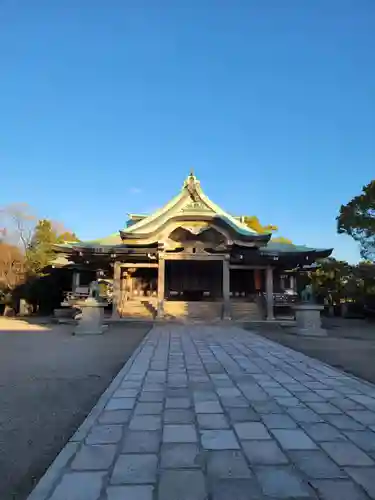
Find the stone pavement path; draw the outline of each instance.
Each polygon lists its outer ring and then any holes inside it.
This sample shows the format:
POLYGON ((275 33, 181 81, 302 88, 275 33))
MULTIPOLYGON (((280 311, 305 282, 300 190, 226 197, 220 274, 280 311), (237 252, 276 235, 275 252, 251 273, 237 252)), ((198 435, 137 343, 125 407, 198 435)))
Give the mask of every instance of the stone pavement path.
POLYGON ((154 327, 94 410, 60 455, 29 499, 34 500, 218 500, 308 499, 347 500, 375 499, 375 387, 325 365, 320 362, 237 327, 164 325, 154 327))

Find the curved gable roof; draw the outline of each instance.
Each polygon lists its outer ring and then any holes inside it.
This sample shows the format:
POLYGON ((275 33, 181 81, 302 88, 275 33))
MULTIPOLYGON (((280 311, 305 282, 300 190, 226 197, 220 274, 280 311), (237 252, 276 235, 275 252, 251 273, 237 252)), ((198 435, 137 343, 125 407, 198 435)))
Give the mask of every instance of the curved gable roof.
POLYGON ((122 231, 123 237, 136 237, 152 233, 165 224, 166 221, 175 217, 183 215, 189 216, 193 215, 200 216, 206 216, 210 214, 213 217, 220 218, 237 233, 245 237, 256 237, 260 234, 249 227, 214 203, 203 191, 197 178, 191 173, 185 181, 179 194, 174 197, 164 206, 152 214, 136 222, 122 231))

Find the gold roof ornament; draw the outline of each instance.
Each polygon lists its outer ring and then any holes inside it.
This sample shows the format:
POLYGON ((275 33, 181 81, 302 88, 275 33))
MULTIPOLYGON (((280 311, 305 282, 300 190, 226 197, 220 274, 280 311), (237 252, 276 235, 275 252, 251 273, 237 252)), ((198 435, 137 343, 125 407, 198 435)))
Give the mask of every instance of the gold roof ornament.
POLYGON ((186 180, 184 186, 188 190, 190 197, 194 202, 198 202, 200 197, 197 191, 197 188, 199 184, 199 182, 195 176, 193 171, 192 169, 189 175, 189 176, 186 180))

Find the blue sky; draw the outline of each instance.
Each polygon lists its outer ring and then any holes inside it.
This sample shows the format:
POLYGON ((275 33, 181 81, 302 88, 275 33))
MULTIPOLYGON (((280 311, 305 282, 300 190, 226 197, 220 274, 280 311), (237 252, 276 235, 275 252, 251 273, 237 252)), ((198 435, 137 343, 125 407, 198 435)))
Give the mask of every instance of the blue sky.
POLYGON ((4 0, 0 2, 0 159, 1 177, 0 204, 27 202, 42 216, 60 220, 82 238, 100 237, 124 227, 128 212, 149 212, 175 196, 192 166, 209 197, 233 214, 257 215, 263 223, 278 224, 281 234, 300 244, 335 248, 337 257, 357 261, 357 245, 348 237, 336 235, 335 219, 338 209, 375 177, 375 1, 369 0, 4 0))

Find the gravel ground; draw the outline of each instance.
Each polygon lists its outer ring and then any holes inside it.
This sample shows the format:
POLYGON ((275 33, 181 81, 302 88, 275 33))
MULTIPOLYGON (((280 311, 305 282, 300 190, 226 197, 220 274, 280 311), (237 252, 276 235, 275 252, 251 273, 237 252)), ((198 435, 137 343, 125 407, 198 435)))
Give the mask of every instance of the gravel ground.
POLYGON ((59 326, 31 324, 25 321, 0 318, 0 500, 24 500, 35 484, 76 429, 81 423, 122 366, 150 328, 150 324, 132 323, 113 326, 103 336, 87 337, 71 337, 71 327, 63 325, 59 326))
POLYGON ((248 324, 248 329, 256 331, 270 339, 292 348, 307 355, 318 359, 340 369, 371 382, 375 384, 375 322, 369 322, 362 320, 347 319, 338 319, 324 319, 323 326, 327 329, 328 337, 306 337, 298 336, 283 328, 278 328, 273 325, 265 325, 255 328, 248 324))

